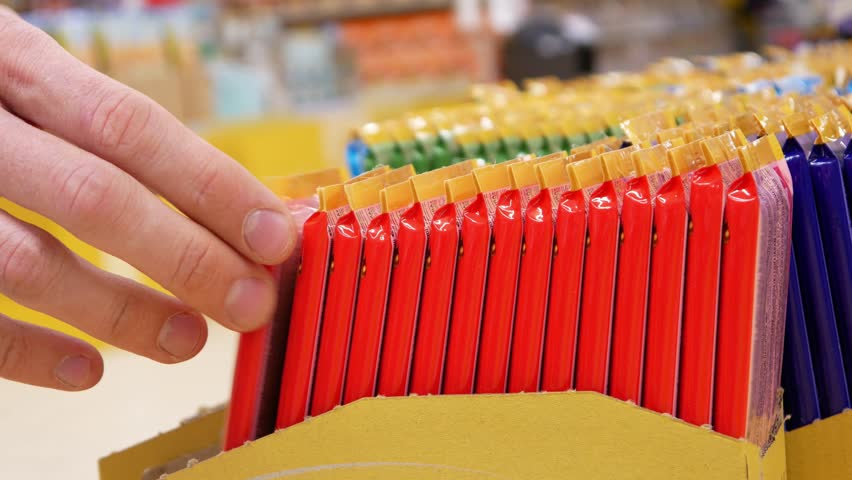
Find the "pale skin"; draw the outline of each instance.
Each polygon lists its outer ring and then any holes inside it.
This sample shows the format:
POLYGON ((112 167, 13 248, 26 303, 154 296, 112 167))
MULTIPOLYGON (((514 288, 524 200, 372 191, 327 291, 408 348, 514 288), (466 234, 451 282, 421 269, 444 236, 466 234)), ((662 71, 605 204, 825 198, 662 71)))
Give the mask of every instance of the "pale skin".
MULTIPOLYGON (((49 234, 0 210, 0 292, 18 303, 57 318, 119 348, 166 364, 192 359, 202 348, 208 335, 204 314, 230 329, 245 332, 262 326, 274 312, 276 289, 272 278, 261 265, 279 263, 291 254, 296 242, 294 220, 283 203, 240 165, 202 140, 153 101, 97 72, 72 57, 44 33, 21 20, 12 11, 0 6, 0 196, 49 218, 84 241, 130 263, 173 293, 174 297, 102 271, 74 254, 49 234), (186 215, 173 211, 156 196, 164 197, 186 215)), ((0 378, 50 388, 72 391, 89 389, 100 380, 104 366, 100 353, 86 342, 0 314, 0 378)))

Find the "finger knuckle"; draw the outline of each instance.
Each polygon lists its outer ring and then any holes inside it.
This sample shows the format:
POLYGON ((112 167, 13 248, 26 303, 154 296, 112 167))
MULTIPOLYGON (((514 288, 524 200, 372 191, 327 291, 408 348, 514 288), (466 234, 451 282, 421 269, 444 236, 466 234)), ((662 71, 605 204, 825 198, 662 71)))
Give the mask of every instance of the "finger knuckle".
POLYGON ((188 241, 181 254, 171 280, 171 285, 176 285, 187 291, 198 291, 208 288, 216 282, 218 270, 212 257, 215 246, 211 240, 194 239, 188 241))
POLYGON ((202 209, 222 209, 231 204, 231 199, 227 194, 232 187, 224 185, 230 178, 226 171, 220 168, 216 168, 215 162, 211 160, 203 164, 191 183, 193 187, 193 201, 195 206, 202 209))
POLYGON ((57 180, 58 187, 57 191, 59 204, 63 206, 64 213, 74 224, 83 229, 91 229, 107 221, 117 221, 109 215, 118 215, 112 212, 120 211, 121 203, 117 203, 127 194, 122 194, 118 186, 120 174, 95 163, 82 165, 63 171, 61 176, 57 180))
POLYGON ((129 295, 122 295, 116 301, 113 308, 109 310, 108 318, 105 323, 108 327, 107 333, 108 341, 116 342, 117 339, 125 339, 133 335, 133 329, 135 322, 132 321, 133 315, 133 308, 131 308, 134 303, 133 298, 129 295))
POLYGON ((47 44, 45 34, 37 28, 33 27, 9 10, 3 9, 0 12, 0 45, 4 45, 0 52, 0 88, 4 87, 12 89, 20 101, 27 101, 29 97, 36 94, 39 81, 37 70, 38 63, 31 60, 40 56, 47 44), (6 48, 7 44, 12 48, 6 48))
POLYGON ((11 322, 8 327, 0 330, 0 377, 7 378, 14 376, 26 359, 30 350, 30 343, 27 337, 24 327, 16 322, 11 322))
POLYGON ((6 232, 0 233, 0 288, 10 296, 20 298, 39 297, 51 288, 62 271, 55 261, 52 243, 38 235, 33 235, 22 229, 13 229, 5 228, 6 232))
POLYGON ((88 130, 97 143, 97 147, 106 149, 133 148, 138 145, 149 126, 153 111, 152 104, 141 94, 131 89, 124 87, 115 87, 111 85, 106 91, 97 96, 95 105, 88 120, 88 130))

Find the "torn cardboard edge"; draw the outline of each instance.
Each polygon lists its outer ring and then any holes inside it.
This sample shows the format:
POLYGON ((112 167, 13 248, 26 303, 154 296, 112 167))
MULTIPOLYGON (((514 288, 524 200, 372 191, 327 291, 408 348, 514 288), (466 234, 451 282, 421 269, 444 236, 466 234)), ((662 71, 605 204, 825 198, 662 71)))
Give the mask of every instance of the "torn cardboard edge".
MULTIPOLYGON (((780 432, 763 455, 759 447, 595 392, 573 392, 553 393, 384 397, 363 399, 199 463, 190 460, 192 467, 169 475, 172 480, 252 480, 282 476, 304 471, 309 479, 346 479, 390 478, 399 479, 562 478, 569 471, 571 477, 592 479, 621 478, 627 473, 638 478, 748 479, 781 480, 786 476, 784 432, 780 432)), ((101 460, 102 480, 141 478, 124 469, 116 477, 116 470, 107 471, 103 465, 119 465, 137 446, 101 460)), ((163 436, 143 444, 176 442, 163 436)), ((174 454, 158 464, 186 460, 174 454)))
POLYGON ((135 479, 159 478, 159 475, 150 477, 152 471, 162 469, 162 473, 170 473, 186 467, 188 461, 192 459, 199 460, 218 454, 221 450, 221 441, 227 408, 224 404, 213 408, 203 408, 194 416, 181 422, 178 427, 131 447, 103 458, 99 462, 100 479, 135 479))
POLYGON ((168 475, 190 467, 195 464, 213 457, 221 453, 221 447, 218 441, 203 449, 183 455, 161 466, 151 467, 147 468, 143 473, 141 480, 158 480, 168 475))

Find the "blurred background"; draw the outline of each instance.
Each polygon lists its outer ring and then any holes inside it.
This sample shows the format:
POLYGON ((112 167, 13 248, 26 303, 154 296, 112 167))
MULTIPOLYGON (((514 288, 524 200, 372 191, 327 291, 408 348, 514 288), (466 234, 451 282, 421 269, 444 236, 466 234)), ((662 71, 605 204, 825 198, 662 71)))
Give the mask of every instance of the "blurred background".
MULTIPOLYGON (((767 43, 792 48, 801 42, 852 35, 852 0, 226 0, 0 0, 46 31, 83 62, 149 95, 258 176, 291 174, 328 166, 344 166, 346 145, 359 125, 410 110, 465 100, 473 83, 551 75, 568 78, 588 73, 636 69, 655 59, 757 49, 767 43)), ((70 395, 0 381, 0 477, 20 479, 96 479, 98 458, 169 429, 201 407, 225 403, 229 392, 237 336, 213 326, 208 347, 193 361, 169 368, 104 347, 107 368, 103 382, 91 391, 70 395)), ((148 278, 122 262, 90 247, 51 223, 0 198, 0 207, 47 229, 92 263, 156 287, 148 278)), ((83 336, 57 321, 27 310, 0 296, 0 312, 83 336)))

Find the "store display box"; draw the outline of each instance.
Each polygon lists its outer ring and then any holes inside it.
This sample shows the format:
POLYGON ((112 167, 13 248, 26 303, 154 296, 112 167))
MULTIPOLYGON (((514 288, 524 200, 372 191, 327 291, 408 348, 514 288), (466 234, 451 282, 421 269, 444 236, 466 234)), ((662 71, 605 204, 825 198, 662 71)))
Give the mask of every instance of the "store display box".
POLYGON ((809 425, 787 433, 786 446, 786 451, 789 480, 829 480, 852 479, 852 410, 847 410, 842 413, 825 419, 819 420, 809 425))
POLYGON ((161 474, 185 468, 188 463, 216 455, 221 451, 221 436, 226 416, 225 406, 201 411, 198 415, 183 422, 177 428, 124 450, 101 459, 99 463, 99 475, 102 480, 158 480, 161 474))
POLYGON ((784 430, 780 430, 767 449, 674 419, 601 394, 585 392, 496 395, 419 396, 363 399, 198 463, 190 457, 213 439, 209 431, 204 439, 194 438, 192 442, 180 438, 181 431, 206 420, 201 417, 177 430, 101 460, 101 480, 147 478, 191 465, 168 476, 168 480, 268 480, 294 477, 307 480, 343 479, 446 480, 512 479, 638 479, 661 478, 711 480, 781 480, 786 478, 784 430), (144 448, 150 465, 140 470, 140 447, 144 448), (184 449, 174 443, 187 442, 184 449))

